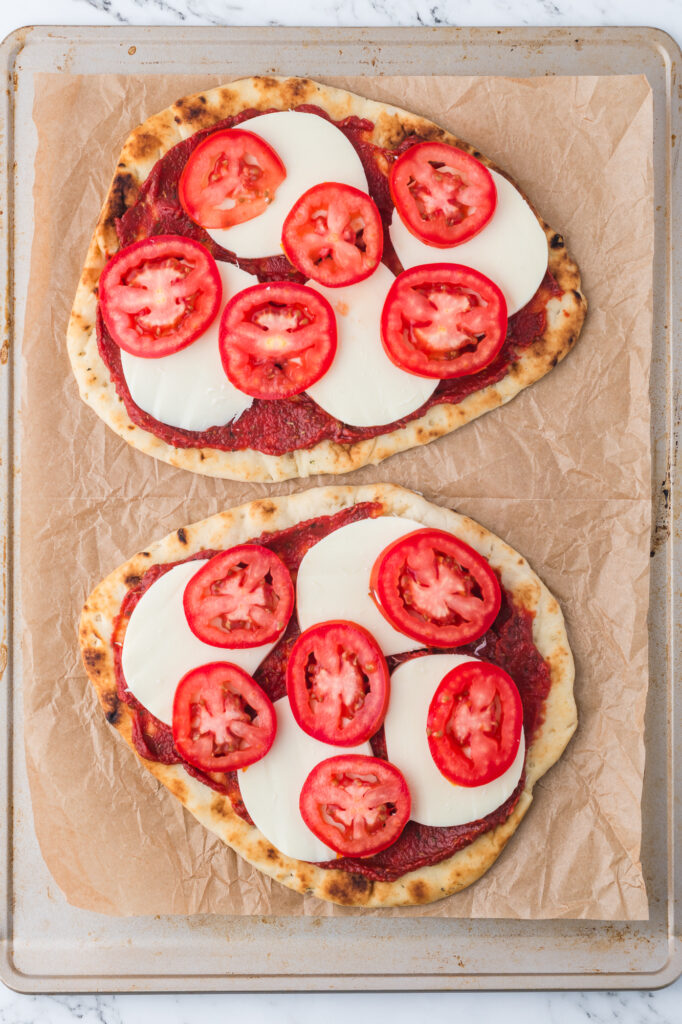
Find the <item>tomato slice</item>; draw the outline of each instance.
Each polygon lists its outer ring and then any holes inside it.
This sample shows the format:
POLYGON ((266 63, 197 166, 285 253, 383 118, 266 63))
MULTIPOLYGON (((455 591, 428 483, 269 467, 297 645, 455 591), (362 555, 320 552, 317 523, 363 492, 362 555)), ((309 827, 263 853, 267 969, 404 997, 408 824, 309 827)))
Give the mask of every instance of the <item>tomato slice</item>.
POLYGON ((398 838, 409 819, 411 804, 409 789, 403 776, 393 764, 370 756, 350 754, 331 757, 321 762, 311 771, 302 787, 299 804, 301 814, 307 826, 315 835, 336 852, 345 856, 370 856, 388 847, 398 838))
POLYGON ((99 299, 102 316, 113 339, 124 350, 134 355, 149 358, 160 358, 186 347, 206 330, 217 314, 222 296, 222 282, 214 259, 205 247, 196 241, 181 236, 163 235, 141 240, 117 252, 102 270, 99 282, 99 299))
POLYGON ((318 623, 304 632, 294 644, 287 666, 287 690, 294 717, 303 731, 323 742, 339 746, 352 746, 367 740, 377 731, 384 719, 389 700, 389 672, 383 653, 371 633, 355 623, 344 621, 318 623))
POLYGON ((447 379, 473 374, 489 364, 501 349, 507 333, 507 308, 503 294, 493 282, 473 269, 455 264, 431 264, 412 268, 400 274, 390 288, 382 311, 381 332, 384 349, 393 363, 410 373, 424 377, 447 379))
POLYGON ((208 772, 224 772, 252 764, 264 757, 273 744, 276 733, 276 714, 272 702, 253 678, 236 665, 216 662, 193 669, 180 680, 174 698, 172 728, 174 743, 178 752, 189 764, 208 772))
POLYGON ((183 598, 185 615, 190 629, 203 642, 219 647, 235 649, 256 647, 276 640, 284 631, 292 614, 294 603, 294 588, 288 569, 277 555, 267 548, 256 544, 243 544, 217 554, 200 568, 185 587, 183 598))
POLYGON ((465 543, 446 532, 433 529, 422 529, 403 536, 385 548, 373 565, 370 580, 370 592, 379 610, 392 626, 411 637, 431 647, 455 647, 471 642, 485 633, 497 616, 501 602, 501 589, 496 575, 485 559, 465 543))
POLYGON ((452 669, 440 683, 431 702, 427 718, 427 736, 431 755, 440 772, 449 780, 463 786, 479 786, 496 779, 510 768, 518 752, 523 724, 523 707, 517 687, 509 675, 497 666, 482 662, 469 662, 452 669))
POLYGON ((194 222, 205 228, 228 228, 261 215, 274 199, 277 189, 286 176, 286 170, 276 151, 259 136, 251 132, 234 128, 215 132, 196 147, 190 156, 181 175, 178 186, 178 196, 183 209, 194 222))
POLYGON ((288 215, 283 225, 282 244, 289 261, 307 277, 331 288, 354 284, 367 278, 376 270, 383 252, 383 231, 379 209, 368 194, 354 187, 339 183, 322 183, 311 188, 299 198, 288 215))
POLYGON ((336 322, 332 308, 326 299, 312 288, 287 282, 257 284, 240 292, 226 304, 221 321, 219 335, 220 353, 225 373, 234 386, 245 393, 259 399, 281 399, 303 392, 324 375, 333 361, 337 344, 336 322))
POLYGON ((398 214, 409 231, 427 244, 443 248, 454 246, 474 236, 486 225, 493 215, 497 201, 496 187, 489 170, 478 160, 466 152, 448 144, 437 142, 422 142, 406 150, 392 166, 389 178, 389 188, 398 214))

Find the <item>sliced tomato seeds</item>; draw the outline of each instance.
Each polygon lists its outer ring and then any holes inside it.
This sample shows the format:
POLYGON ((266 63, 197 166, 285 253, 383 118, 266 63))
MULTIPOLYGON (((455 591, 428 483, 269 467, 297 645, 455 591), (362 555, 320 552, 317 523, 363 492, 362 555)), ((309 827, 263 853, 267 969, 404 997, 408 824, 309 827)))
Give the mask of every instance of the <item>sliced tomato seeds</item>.
POLYGON ((308 287, 288 282, 274 282, 250 287, 238 293, 226 304, 221 320, 219 334, 220 354, 225 373, 234 386, 245 393, 259 399, 282 399, 301 393, 323 376, 329 368, 336 352, 337 342, 336 320, 331 306, 321 294, 308 287))
POLYGON ((455 647, 471 642, 484 634, 496 617, 501 604, 501 589, 496 575, 485 559, 469 546, 448 532, 424 528, 408 534, 389 545, 379 556, 373 566, 370 579, 370 593, 378 609, 392 626, 428 646, 441 647, 455 647))
POLYGON ((391 169, 389 180, 390 191, 398 214, 409 231, 428 245, 441 248, 453 247, 476 235, 492 218, 497 202, 497 191, 490 171, 477 159, 459 148, 441 142, 423 142, 412 146, 400 156, 391 169))
POLYGON ((511 767, 518 752, 523 724, 523 709, 518 689, 509 675, 499 667, 488 663, 471 661, 460 665, 447 674, 438 686, 430 705, 427 720, 427 739, 433 759, 442 774, 452 782, 465 786, 483 785, 499 777, 511 767))
POLYGON ((385 300, 381 321, 381 337, 386 353, 393 363, 407 372, 428 378, 450 379, 475 373, 487 366, 500 351, 507 333, 507 306, 501 290, 489 279, 473 269, 457 264, 440 263, 414 267, 400 274, 393 283, 385 300))
POLYGON ((195 669, 186 674, 178 685, 174 698, 172 731, 175 745, 179 753, 189 764, 208 772, 223 772, 250 765, 264 757, 274 742, 276 731, 276 716, 274 707, 265 693, 251 677, 239 667, 228 663, 216 662, 195 669))
POLYGON ((185 588, 183 602, 186 619, 191 630, 203 642, 214 646, 234 649, 256 647, 276 640, 284 631, 292 614, 294 603, 294 589, 289 571, 279 557, 269 549, 257 544, 247 544, 234 547, 215 556, 197 571, 185 588))
POLYGON ((321 762, 310 772, 302 788, 299 805, 302 817, 310 830, 329 847, 343 856, 370 856, 391 845, 398 837, 409 820, 411 804, 410 793, 405 779, 397 768, 389 762, 369 756, 353 754, 331 757, 321 762))
POLYGON ((202 141, 191 154, 179 180, 178 193, 180 204, 191 219, 204 228, 225 229, 252 219, 262 214, 275 197, 277 189, 286 176, 285 167, 276 152, 257 134, 242 129, 235 128, 215 132, 202 141))
POLYGON ((369 195, 354 187, 339 183, 323 183, 310 189, 299 198, 288 215, 283 225, 282 244, 288 259, 299 271, 315 281, 332 288, 352 285, 369 277, 376 269, 381 259, 383 248, 383 229, 379 210, 369 195))
POLYGON ((367 630, 355 623, 342 621, 315 624, 300 635, 291 652, 287 666, 287 691, 294 717, 303 731, 323 742, 339 746, 352 746, 368 740, 379 729, 385 715, 389 697, 389 673, 385 658, 375 639, 367 630))
POLYGON ((99 283, 99 299, 102 316, 112 338, 123 349, 133 355, 148 358, 158 358, 169 355, 186 347, 205 331, 217 315, 222 295, 222 282, 215 261, 206 248, 197 242, 182 236, 166 235, 152 237, 135 243, 117 252, 102 270, 99 283))

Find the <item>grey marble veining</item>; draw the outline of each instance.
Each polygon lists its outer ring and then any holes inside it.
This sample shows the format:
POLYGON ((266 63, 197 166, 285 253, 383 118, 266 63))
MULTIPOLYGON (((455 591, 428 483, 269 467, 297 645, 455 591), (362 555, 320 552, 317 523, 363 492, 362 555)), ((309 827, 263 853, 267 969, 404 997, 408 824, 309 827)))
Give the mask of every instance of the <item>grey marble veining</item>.
MULTIPOLYGON (((86 996, 19 996, 0 985, 0 1024, 187 1024, 191 1022, 236 1021, 243 1024, 277 1021, 283 1024, 338 1024, 342 1022, 412 1024, 425 1018, 434 1024, 479 1018, 514 1024, 574 1024, 588 1020, 597 1024, 682 1024, 682 981, 661 992, 632 992, 397 994, 218 995, 86 996)), ((586 25, 653 24, 682 40, 682 4, 677 0, 648 0, 647 4, 615 0, 442 0, 319 0, 314 4, 300 0, 24 0, 20 5, 0 4, 0 36, 26 24, 299 25, 586 25)))
POLYGON ((314 4, 299 0, 158 0, 50 0, 42 0, 42 5, 56 12, 66 6, 81 11, 84 22, 89 12, 94 12, 112 23, 151 24, 311 25, 519 25, 642 24, 655 25, 673 33, 680 24, 680 0, 650 0, 646 4, 631 0, 475 0, 378 0, 318 0, 314 4))

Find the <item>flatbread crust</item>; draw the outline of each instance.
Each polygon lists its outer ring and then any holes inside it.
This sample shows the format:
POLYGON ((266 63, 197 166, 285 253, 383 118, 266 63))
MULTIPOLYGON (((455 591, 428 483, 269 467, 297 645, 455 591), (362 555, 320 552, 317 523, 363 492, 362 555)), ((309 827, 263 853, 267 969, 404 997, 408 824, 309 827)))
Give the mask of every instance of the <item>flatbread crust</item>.
POLYGON ((449 509, 434 505, 411 491, 388 484, 313 489, 285 497, 258 500, 218 514, 168 535, 115 570, 89 596, 81 617, 79 635, 84 664, 110 724, 114 726, 144 766, 179 799, 197 819, 255 867, 295 891, 344 905, 368 907, 388 907, 429 903, 457 892, 476 881, 495 861, 530 807, 534 783, 558 760, 578 724, 573 691, 574 667, 560 606, 522 556, 478 523, 449 509), (360 502, 380 502, 386 515, 406 516, 427 526, 451 531, 487 558, 517 602, 534 612, 533 639, 551 670, 551 688, 545 706, 545 717, 527 753, 525 786, 514 811, 507 820, 443 862, 407 873, 395 882, 380 882, 336 869, 323 868, 280 854, 256 827, 249 825, 233 811, 230 801, 187 774, 182 766, 154 763, 138 756, 132 741, 132 718, 128 707, 117 696, 111 635, 114 621, 127 590, 154 564, 173 562, 200 551, 231 546, 259 536, 262 532, 280 530, 314 517, 331 514, 360 502))
POLYGON ((174 466, 216 477, 256 481, 276 481, 322 473, 345 473, 442 436, 506 402, 550 371, 571 349, 580 333, 586 310, 578 268, 566 250, 562 236, 547 225, 535 211, 548 239, 549 269, 565 294, 549 302, 546 331, 521 356, 501 381, 472 394, 459 403, 438 405, 402 428, 351 445, 324 440, 311 447, 275 457, 252 450, 226 452, 211 448, 179 449, 132 423, 98 352, 96 334, 97 283, 105 263, 119 248, 114 224, 137 199, 139 189, 156 163, 172 146, 198 131, 245 109, 288 109, 305 103, 316 104, 337 121, 351 115, 369 118, 375 125, 371 140, 379 146, 393 148, 411 133, 451 143, 472 153, 487 166, 506 174, 473 147, 419 115, 306 79, 294 78, 253 77, 183 98, 137 127, 127 139, 89 247, 67 331, 68 352, 82 398, 118 434, 132 446, 174 466))

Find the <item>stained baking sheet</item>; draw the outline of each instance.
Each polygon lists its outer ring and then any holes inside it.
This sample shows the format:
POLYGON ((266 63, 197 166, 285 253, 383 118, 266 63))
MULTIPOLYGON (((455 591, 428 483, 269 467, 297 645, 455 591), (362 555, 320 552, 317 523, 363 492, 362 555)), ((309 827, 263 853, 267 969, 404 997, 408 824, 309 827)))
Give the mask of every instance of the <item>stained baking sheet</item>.
MULTIPOLYGON (((661 513, 654 542, 652 624, 652 687, 647 730, 658 742, 648 742, 644 857, 653 918, 647 925, 580 925, 569 922, 523 923, 413 920, 397 929, 387 920, 313 923, 288 920, 208 918, 136 920, 134 948, 128 943, 129 923, 109 921, 66 906, 45 873, 35 849, 25 786, 19 774, 13 792, 18 811, 12 823, 15 862, 20 866, 8 896, 19 896, 7 933, 9 982, 24 989, 158 988, 507 987, 603 984, 656 985, 679 970, 667 947, 675 930, 666 875, 671 863, 660 835, 669 819, 664 800, 673 793, 662 739, 668 714, 666 682, 674 677, 662 654, 672 655, 674 645, 665 643, 669 507, 659 478, 666 470, 666 447, 672 443, 669 391, 672 362, 666 360, 666 327, 675 321, 665 317, 656 324, 656 354, 653 373, 656 511, 661 513), (300 975, 301 964, 314 964, 319 975, 300 975), (567 962, 577 974, 557 976, 567 962), (154 973, 161 955, 165 976, 154 973), (530 963, 537 973, 530 979, 525 973, 530 963), (516 954, 510 964, 510 937, 516 954), (651 785, 652 772, 658 773, 659 783, 651 785), (624 971, 631 981, 613 978, 624 971), (341 963, 344 975, 333 975, 341 963), (429 954, 419 961, 416 950, 429 954)), ((645 72, 655 93, 657 198, 657 309, 659 317, 671 295, 666 286, 669 220, 665 214, 666 166, 670 155, 671 111, 666 91, 672 84, 670 41, 660 33, 607 31, 532 33, 514 30, 427 30, 418 36, 401 30, 317 32, 308 30, 225 30, 221 35, 230 42, 229 75, 293 71, 325 77, 355 70, 364 73, 475 73, 517 75, 645 72)), ((33 76, 37 71, 144 73, 227 72, 220 40, 206 30, 113 30, 32 30, 14 35, 5 45, 10 81, 10 163, 17 160, 14 187, 14 336, 21 337, 21 316, 31 229, 30 188, 34 141, 30 129, 33 76)), ((18 352, 12 336, 7 386, 18 368, 18 352)), ((11 680, 20 679, 17 645, 11 680)), ((22 770, 19 749, 11 767, 22 770)), ((20 711, 15 706, 13 721, 18 726, 20 711)))

